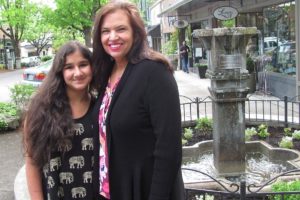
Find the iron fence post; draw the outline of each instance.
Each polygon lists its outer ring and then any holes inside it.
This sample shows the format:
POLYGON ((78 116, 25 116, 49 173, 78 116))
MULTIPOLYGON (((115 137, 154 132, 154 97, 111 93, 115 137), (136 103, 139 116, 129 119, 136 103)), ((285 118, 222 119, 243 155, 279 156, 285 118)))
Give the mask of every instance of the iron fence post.
POLYGON ((245 200, 246 198, 246 182, 245 181, 241 181, 240 184, 240 200, 245 200))
POLYGON ((288 97, 286 96, 284 96, 284 107, 285 111, 284 118, 284 127, 287 128, 288 126, 288 97))
POLYGON ((198 120, 200 116, 199 105, 199 97, 197 97, 195 98, 196 102, 197 114, 197 118, 198 120))

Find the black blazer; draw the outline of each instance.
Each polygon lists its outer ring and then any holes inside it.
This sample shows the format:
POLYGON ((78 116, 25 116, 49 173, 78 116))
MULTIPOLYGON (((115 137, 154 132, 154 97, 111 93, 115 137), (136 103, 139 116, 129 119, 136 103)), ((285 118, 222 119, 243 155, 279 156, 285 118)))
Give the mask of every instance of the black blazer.
MULTIPOLYGON (((116 90, 113 96, 107 116, 107 130, 109 162, 109 173, 111 200, 179 200, 183 199, 183 183, 181 173, 182 147, 181 142, 181 119, 179 97, 177 85, 172 73, 162 64, 154 61, 144 60, 137 64, 128 64, 116 90)), ((95 166, 94 176, 98 181, 94 180, 96 191, 99 191, 99 150, 99 133, 95 137, 95 166)), ((99 110, 103 95, 101 93, 94 110, 96 127, 98 128, 98 120, 99 110)))

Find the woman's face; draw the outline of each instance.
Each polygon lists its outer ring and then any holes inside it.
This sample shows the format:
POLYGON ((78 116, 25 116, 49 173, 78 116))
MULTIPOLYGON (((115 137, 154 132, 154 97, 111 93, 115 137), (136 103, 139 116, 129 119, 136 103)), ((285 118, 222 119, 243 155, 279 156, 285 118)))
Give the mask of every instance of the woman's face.
POLYGON ((126 57, 131 48, 133 44, 133 31, 128 17, 125 12, 126 11, 120 10, 107 14, 104 18, 103 21, 101 28, 101 42, 105 51, 118 62, 124 61, 125 60, 127 61, 126 57))
POLYGON ((66 86, 67 90, 78 91, 82 91, 87 89, 92 79, 92 69, 89 61, 85 58, 83 56, 81 52, 77 50, 73 53, 67 56, 65 65, 63 69, 63 76, 66 86))

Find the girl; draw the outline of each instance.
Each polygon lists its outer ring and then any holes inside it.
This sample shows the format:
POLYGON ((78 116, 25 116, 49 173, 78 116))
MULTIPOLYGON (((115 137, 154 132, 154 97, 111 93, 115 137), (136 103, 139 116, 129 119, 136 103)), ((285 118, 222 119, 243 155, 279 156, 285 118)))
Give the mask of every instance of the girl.
POLYGON ((54 59, 52 67, 45 80, 32 100, 26 113, 24 124, 24 141, 26 157, 26 171, 29 193, 32 200, 51 199, 75 199, 80 197, 82 199, 94 199, 92 187, 92 183, 93 179, 92 175, 94 159, 93 156, 93 127, 90 123, 91 109, 93 102, 90 84, 92 77, 91 54, 90 50, 74 40, 62 46, 57 53, 54 59))

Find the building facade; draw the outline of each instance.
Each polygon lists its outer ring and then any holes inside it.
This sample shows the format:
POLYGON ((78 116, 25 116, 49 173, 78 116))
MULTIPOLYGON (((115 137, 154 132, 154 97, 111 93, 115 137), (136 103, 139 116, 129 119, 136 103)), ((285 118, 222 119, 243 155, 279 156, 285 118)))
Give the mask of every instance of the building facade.
POLYGON ((184 39, 190 41, 193 51, 191 55, 191 64, 196 63, 205 57, 205 50, 198 40, 192 37, 193 30, 198 29, 226 27, 230 25, 248 27, 255 26, 258 30, 258 35, 252 38, 248 47, 249 53, 256 63, 257 79, 257 86, 256 90, 282 98, 284 96, 293 97, 300 94, 300 86, 299 61, 300 57, 299 48, 299 24, 300 16, 299 12, 300 0, 295 0, 225 0, 221 1, 211 0, 160 0, 160 5, 161 11, 158 15, 161 19, 161 30, 162 42, 168 39, 170 34, 174 31, 174 22, 181 20, 188 21, 189 27, 179 31, 184 35, 178 38, 178 45, 184 39), (237 10, 237 16, 231 20, 224 21, 217 19, 214 15, 215 10, 222 7, 230 7, 237 10), (201 54, 196 53, 201 48, 201 54))

